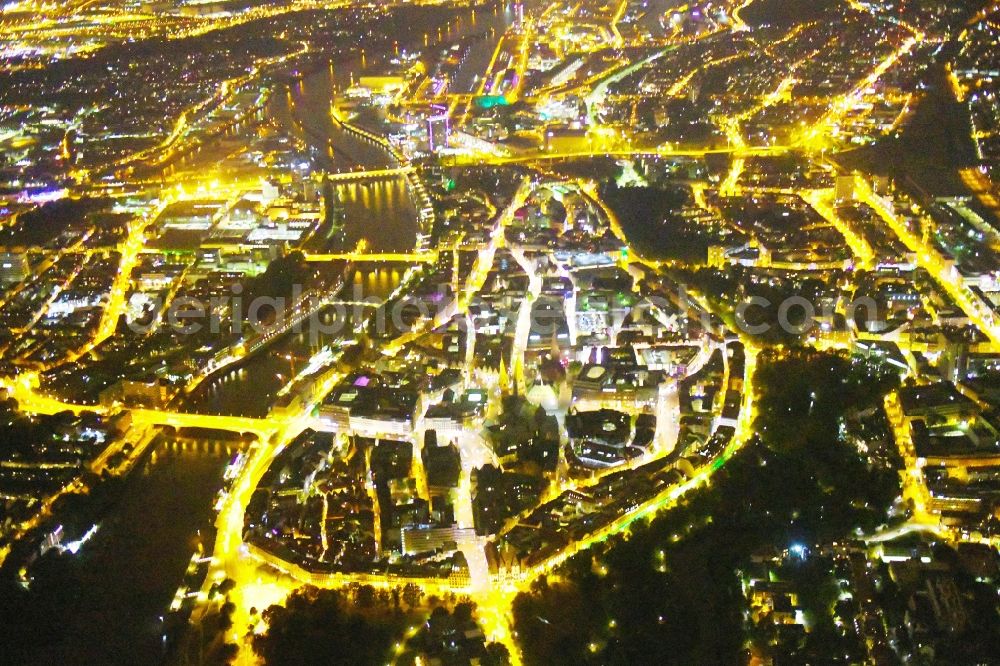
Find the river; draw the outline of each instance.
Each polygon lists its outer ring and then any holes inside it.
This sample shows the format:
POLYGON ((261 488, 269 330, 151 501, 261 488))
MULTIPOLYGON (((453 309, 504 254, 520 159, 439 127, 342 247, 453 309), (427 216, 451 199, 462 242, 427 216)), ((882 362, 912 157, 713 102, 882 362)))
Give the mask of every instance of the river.
MULTIPOLYGON (((155 664, 163 660, 162 618, 199 543, 211 550, 212 500, 221 486, 224 464, 237 445, 171 440, 158 443, 126 481, 121 498, 93 536, 74 557, 73 566, 78 578, 60 633, 34 654, 29 663, 112 664, 155 664)), ((313 335, 307 331, 290 334, 240 367, 207 382, 189 399, 188 407, 210 413, 241 413, 264 417, 278 390, 318 348, 336 339, 336 334, 313 335)), ((333 72, 323 68, 308 75, 269 109, 273 117, 318 147, 317 167, 328 170, 357 167, 376 168, 388 163, 384 154, 375 147, 357 140, 334 127, 328 113, 333 86, 351 76, 351 62, 338 62, 333 72)), ((346 244, 366 238, 374 251, 410 250, 414 245, 418 228, 414 206, 401 178, 362 184, 345 184, 337 187, 346 215, 346 244)), ((399 283, 407 268, 402 264, 359 265, 349 275, 344 297, 369 296, 385 298, 399 283)), ((479 26, 468 19, 458 22, 448 37, 483 29, 482 22, 497 20, 502 27, 508 16, 480 10, 479 26)))
MULTIPOLYGON (((309 359, 324 346, 342 339, 352 331, 351 320, 352 308, 345 308, 346 317, 340 317, 330 308, 321 312, 318 320, 321 326, 311 325, 308 319, 302 324, 300 332, 293 331, 246 361, 208 379, 185 400, 184 410, 201 413, 246 416, 261 418, 266 417, 280 390, 299 372, 305 367, 309 359)), ((382 266, 368 265, 353 272, 352 284, 347 285, 343 291, 344 300, 355 300, 353 294, 360 294, 364 298, 384 299, 400 282, 405 267, 397 264, 382 266)))
POLYGON ((58 612, 65 620, 53 639, 26 659, 27 664, 156 664, 163 656, 162 626, 160 621, 184 575, 191 556, 201 542, 207 551, 211 548, 212 499, 221 486, 224 465, 237 443, 162 442, 158 443, 126 480, 124 489, 112 512, 101 521, 99 529, 76 555, 64 555, 72 559, 73 595, 58 612))
MULTIPOLYGON (((267 113, 272 121, 313 148, 314 166, 318 169, 334 172, 356 169, 378 169, 393 165, 383 150, 344 131, 331 120, 330 109, 336 91, 344 89, 363 73, 380 67, 392 54, 369 53, 348 57, 313 70, 272 97, 267 113)), ((265 417, 281 389, 317 349, 338 339, 336 335, 313 336, 308 330, 298 334, 290 334, 242 364, 208 380, 185 401, 185 408, 202 413, 265 417)), ((363 238, 371 252, 408 252, 414 247, 419 229, 417 212, 402 176, 359 183, 341 183, 335 187, 345 215, 344 248, 353 248, 363 238)), ((462 90, 472 89, 473 73, 483 72, 504 29, 515 19, 513 4, 496 11, 482 9, 462 15, 442 37, 451 40, 482 34, 456 77, 462 90)), ((397 287, 407 267, 400 264, 359 264, 343 293, 344 300, 357 301, 368 297, 383 299, 397 287)), ((420 30, 431 30, 432 26, 418 26, 420 30)))

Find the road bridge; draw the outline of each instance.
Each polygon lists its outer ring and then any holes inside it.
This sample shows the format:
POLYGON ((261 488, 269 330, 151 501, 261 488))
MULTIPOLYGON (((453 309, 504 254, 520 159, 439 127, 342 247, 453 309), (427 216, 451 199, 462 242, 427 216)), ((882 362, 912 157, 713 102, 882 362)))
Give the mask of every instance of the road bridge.
POLYGON ((497 156, 474 153, 454 155, 448 162, 448 166, 466 166, 482 164, 502 165, 537 162, 550 162, 564 160, 574 160, 598 157, 658 157, 662 158, 681 157, 699 158, 711 155, 731 154, 735 156, 745 157, 775 155, 781 154, 791 149, 787 146, 764 146, 762 147, 725 147, 704 149, 694 148, 597 148, 578 150, 556 151, 541 151, 497 156))
POLYGON ((392 178, 399 176, 405 176, 411 174, 415 169, 411 166, 397 167, 399 168, 365 170, 357 171, 333 173, 327 174, 326 177, 329 181, 336 183, 365 181, 366 180, 376 180, 392 178))
POLYGON ((152 425, 169 426, 177 428, 198 428, 220 430, 242 433, 253 433, 265 438, 275 433, 284 425, 282 421, 272 418, 267 419, 238 416, 215 415, 146 409, 132 409, 131 414, 134 423, 145 425, 152 425))
POLYGON ((432 263, 438 260, 438 251, 427 251, 418 253, 358 253, 354 252, 342 253, 304 253, 305 259, 310 262, 325 262, 341 260, 355 262, 387 262, 410 263, 432 263))

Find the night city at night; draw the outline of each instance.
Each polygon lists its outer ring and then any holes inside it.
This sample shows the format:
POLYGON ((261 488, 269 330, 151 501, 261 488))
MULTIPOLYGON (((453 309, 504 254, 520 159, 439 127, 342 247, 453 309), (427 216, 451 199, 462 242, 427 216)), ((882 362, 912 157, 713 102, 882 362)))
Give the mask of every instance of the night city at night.
POLYGON ((1000 3, 993 0, 0 0, 0 665, 93 666, 606 666, 1000 665, 1000 3))

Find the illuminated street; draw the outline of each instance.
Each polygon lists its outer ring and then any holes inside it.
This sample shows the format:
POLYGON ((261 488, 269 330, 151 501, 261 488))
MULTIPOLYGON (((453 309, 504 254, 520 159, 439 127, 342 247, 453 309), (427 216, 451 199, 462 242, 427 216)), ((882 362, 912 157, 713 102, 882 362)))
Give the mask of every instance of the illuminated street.
POLYGON ((772 0, 499 0, 407 2, 200 0, 154 2, 14 0, 2 9, 0 105, 0 407, 0 599, 0 651, 14 663, 314 664, 787 663, 991 663, 1000 628, 1000 250, 998 5, 984 1, 772 0))

